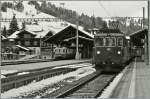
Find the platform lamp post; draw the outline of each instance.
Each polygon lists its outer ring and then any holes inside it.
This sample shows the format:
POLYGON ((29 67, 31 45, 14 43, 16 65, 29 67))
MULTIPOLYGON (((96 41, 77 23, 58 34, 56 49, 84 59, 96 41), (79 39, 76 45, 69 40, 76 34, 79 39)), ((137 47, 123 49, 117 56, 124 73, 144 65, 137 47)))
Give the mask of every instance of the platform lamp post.
POLYGON ((42 47, 41 49, 42 45, 41 34, 40 36, 40 56, 39 54, 40 57, 39 58, 41 59, 41 51, 42 47))
POLYGON ((79 40, 78 36, 79 38, 78 29, 78 19, 77 17, 76 27, 77 25, 76 30, 76 54, 75 59, 78 60, 80 59, 79 52, 79 40))

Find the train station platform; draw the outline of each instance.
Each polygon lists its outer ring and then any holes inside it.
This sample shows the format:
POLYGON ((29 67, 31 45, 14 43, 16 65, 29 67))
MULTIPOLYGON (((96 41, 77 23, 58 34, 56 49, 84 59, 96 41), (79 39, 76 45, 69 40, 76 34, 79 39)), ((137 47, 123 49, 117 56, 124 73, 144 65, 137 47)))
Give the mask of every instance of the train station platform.
POLYGON ((114 93, 113 94, 112 98, 133 98, 135 99, 140 98, 138 99, 148 98, 146 99, 150 98, 150 65, 146 65, 146 63, 144 62, 136 62, 136 59, 135 62, 131 63, 128 69, 116 89, 114 93))
POLYGON ((81 60, 62 60, 56 61, 42 62, 36 63, 24 64, 10 65, 1 66, 1 70, 12 70, 23 71, 36 69, 50 67, 54 67, 66 65, 80 63, 92 61, 89 59, 83 59, 81 60))

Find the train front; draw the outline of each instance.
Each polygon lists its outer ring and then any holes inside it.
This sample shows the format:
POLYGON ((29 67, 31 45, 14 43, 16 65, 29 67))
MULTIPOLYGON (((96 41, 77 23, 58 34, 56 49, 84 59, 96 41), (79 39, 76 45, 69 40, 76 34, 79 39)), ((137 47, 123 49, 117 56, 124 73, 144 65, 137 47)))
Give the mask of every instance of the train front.
POLYGON ((108 72, 111 71, 116 71, 114 72, 118 71, 123 68, 123 63, 125 62, 124 55, 125 50, 123 46, 123 43, 124 37, 120 35, 121 36, 113 35, 108 35, 110 36, 103 34, 101 35, 95 35, 95 45, 93 49, 93 61, 95 65, 95 67, 97 70, 108 71, 108 72))

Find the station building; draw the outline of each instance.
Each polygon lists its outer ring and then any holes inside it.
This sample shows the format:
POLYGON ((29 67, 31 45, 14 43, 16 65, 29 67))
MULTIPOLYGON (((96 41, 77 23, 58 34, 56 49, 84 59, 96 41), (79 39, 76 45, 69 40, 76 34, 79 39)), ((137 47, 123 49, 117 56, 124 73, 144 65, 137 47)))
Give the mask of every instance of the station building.
POLYGON ((8 40, 9 38, 10 42, 13 42, 12 46, 15 46, 19 48, 19 55, 32 55, 30 54, 40 55, 41 51, 41 47, 48 46, 46 47, 50 47, 49 45, 45 45, 43 41, 43 39, 47 38, 48 35, 48 37, 52 35, 51 31, 38 31, 38 33, 27 30, 19 30, 21 31, 17 31, 13 33, 13 34, 8 37, 8 40))
MULTIPOLYGON (((70 25, 68 26, 54 35, 50 37, 45 40, 46 43, 49 43, 56 46, 57 47, 64 47, 71 48, 75 50, 76 50, 76 46, 77 42, 76 44, 77 36, 77 26, 73 25, 70 25)), ((93 41, 94 35, 90 34, 91 33, 84 31, 86 30, 82 30, 84 29, 80 27, 78 29, 78 46, 80 57, 80 58, 84 59, 85 58, 91 58, 92 56, 93 43, 94 43, 93 41)), ((54 53, 53 51, 52 53, 54 53)))
MULTIPOLYGON (((13 34, 8 37, 9 43, 11 43, 10 48, 15 47, 17 48, 19 52, 17 53, 20 55, 31 55, 42 56, 42 58, 53 58, 54 54, 54 48, 59 47, 64 47, 71 48, 75 50, 76 50, 76 31, 77 33, 76 25, 71 25, 73 24, 66 26, 56 31, 49 30, 45 31, 45 30, 36 31, 32 31, 28 29, 26 29, 14 32, 13 34)), ((79 27, 78 31, 79 37, 78 35, 79 46, 78 44, 79 52, 81 56, 80 58, 90 58, 92 57, 92 53, 93 41, 94 36, 88 32, 87 32, 82 28, 84 27, 79 27)))

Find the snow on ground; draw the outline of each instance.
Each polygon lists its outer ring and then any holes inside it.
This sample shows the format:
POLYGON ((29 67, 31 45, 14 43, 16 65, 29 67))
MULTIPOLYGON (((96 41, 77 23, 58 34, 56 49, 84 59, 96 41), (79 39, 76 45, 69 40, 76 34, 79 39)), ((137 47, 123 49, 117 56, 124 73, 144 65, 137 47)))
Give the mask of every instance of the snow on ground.
POLYGON ((21 75, 28 74, 31 72, 20 72, 22 73, 18 73, 17 75, 21 75))
POLYGON ((3 75, 6 74, 13 73, 17 72, 17 70, 1 70, 1 74, 3 75))
MULTIPOLYGON (((95 70, 94 68, 90 67, 82 67, 84 68, 80 68, 77 70, 76 71, 65 74, 64 74, 50 78, 42 80, 43 81, 36 82, 32 82, 32 83, 25 86, 20 87, 15 89, 12 89, 3 93, 1 93, 1 97, 4 98, 8 98, 19 97, 20 95, 27 94, 31 93, 31 92, 39 90, 45 87, 46 86, 52 85, 61 81, 67 78, 72 77, 76 77, 76 79, 79 79, 85 76, 94 72, 95 70)), ((52 90, 51 92, 53 92, 52 90)))
POLYGON ((14 73, 18 71, 16 70, 1 70, 1 78, 7 78, 4 76, 5 74, 14 73))
POLYGON ((110 98, 113 93, 113 92, 121 80, 125 73, 127 69, 127 66, 122 72, 118 74, 115 78, 110 84, 103 92, 99 98, 103 98, 101 99, 106 98, 110 98))

